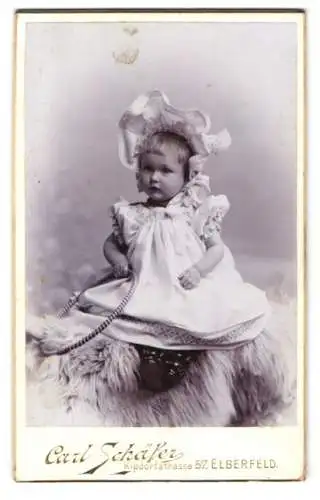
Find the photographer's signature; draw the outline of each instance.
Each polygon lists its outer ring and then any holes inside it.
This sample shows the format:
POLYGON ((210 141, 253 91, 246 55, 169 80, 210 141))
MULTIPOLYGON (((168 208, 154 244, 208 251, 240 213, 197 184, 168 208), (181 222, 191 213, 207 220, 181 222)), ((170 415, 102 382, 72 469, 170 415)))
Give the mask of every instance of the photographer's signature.
POLYGON ((68 449, 62 445, 58 445, 51 448, 45 457, 45 465, 58 465, 75 464, 79 465, 87 463, 85 468, 79 473, 83 475, 92 475, 102 468, 112 464, 112 470, 116 465, 120 468, 113 474, 127 474, 131 471, 125 468, 128 463, 149 464, 155 461, 165 463, 176 461, 183 457, 183 453, 175 449, 170 447, 166 441, 155 443, 148 443, 142 447, 134 443, 124 444, 115 440, 115 442, 106 442, 100 445, 88 444, 84 450, 74 451, 68 449))

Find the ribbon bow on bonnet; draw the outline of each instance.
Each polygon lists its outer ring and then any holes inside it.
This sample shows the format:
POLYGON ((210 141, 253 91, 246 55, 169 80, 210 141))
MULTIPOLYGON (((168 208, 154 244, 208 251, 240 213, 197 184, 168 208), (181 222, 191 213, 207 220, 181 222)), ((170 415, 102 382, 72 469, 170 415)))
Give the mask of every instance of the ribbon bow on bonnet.
POLYGON ((139 154, 143 152, 144 146, 150 137, 156 133, 163 132, 172 132, 185 138, 194 153, 189 160, 190 178, 203 170, 203 166, 209 155, 227 149, 231 143, 231 137, 226 129, 215 135, 208 135, 211 125, 210 118, 204 113, 198 110, 183 110, 173 107, 165 94, 158 90, 154 90, 137 98, 123 115, 119 123, 119 156, 123 165, 132 170, 137 170, 137 161, 139 154))

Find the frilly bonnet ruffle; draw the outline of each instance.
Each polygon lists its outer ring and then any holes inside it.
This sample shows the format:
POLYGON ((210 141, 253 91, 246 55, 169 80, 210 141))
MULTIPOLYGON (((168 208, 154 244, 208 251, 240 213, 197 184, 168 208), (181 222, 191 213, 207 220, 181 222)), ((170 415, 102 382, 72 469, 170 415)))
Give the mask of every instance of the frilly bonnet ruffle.
POLYGON ((159 90, 155 90, 139 96, 124 113, 119 122, 119 153, 121 164, 130 169, 136 171, 138 157, 143 151, 144 146, 150 137, 158 132, 170 131, 184 137, 190 146, 194 154, 189 160, 190 173, 191 177, 202 171, 205 162, 210 155, 228 149, 231 143, 231 137, 226 129, 215 135, 209 134, 211 123, 209 116, 201 111, 195 109, 185 110, 179 109, 171 105, 167 96, 159 90))

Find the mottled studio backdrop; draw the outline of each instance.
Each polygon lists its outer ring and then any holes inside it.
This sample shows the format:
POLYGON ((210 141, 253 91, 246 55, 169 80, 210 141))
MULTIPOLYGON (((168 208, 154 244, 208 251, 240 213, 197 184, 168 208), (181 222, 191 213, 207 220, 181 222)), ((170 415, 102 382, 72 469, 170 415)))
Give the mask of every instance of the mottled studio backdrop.
POLYGON ((27 201, 27 265, 29 308, 37 307, 42 302, 62 301, 70 288, 80 285, 91 268, 101 268, 104 264, 101 246, 110 229, 108 207, 121 195, 131 200, 137 199, 134 175, 121 166, 117 153, 117 123, 124 110, 139 94, 155 88, 163 90, 175 106, 183 108, 199 107, 211 115, 213 133, 227 126, 233 140, 231 150, 207 162, 206 167, 212 181, 212 192, 227 194, 232 207, 225 220, 223 231, 226 243, 231 247, 239 267, 246 279, 266 289, 279 285, 291 294, 295 292, 296 204, 296 63, 297 37, 295 24, 287 23, 140 23, 133 25, 122 23, 30 23, 27 29, 25 88, 27 201))

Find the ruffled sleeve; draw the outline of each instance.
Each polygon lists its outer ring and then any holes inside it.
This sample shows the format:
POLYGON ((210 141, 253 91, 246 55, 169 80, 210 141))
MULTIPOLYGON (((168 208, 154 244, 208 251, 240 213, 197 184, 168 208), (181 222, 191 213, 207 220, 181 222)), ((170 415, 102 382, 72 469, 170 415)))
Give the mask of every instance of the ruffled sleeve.
POLYGON ((111 206, 109 211, 111 219, 112 227, 112 232, 117 242, 120 246, 124 246, 126 244, 124 234, 123 213, 123 207, 128 207, 129 203, 125 200, 121 199, 121 200, 115 203, 111 206))
POLYGON ((140 203, 130 203, 123 199, 110 206, 110 211, 113 233, 117 241, 120 246, 129 246, 132 240, 146 220, 140 203))
POLYGON ((195 213, 193 224, 194 229, 200 238, 204 243, 214 236, 221 233, 221 228, 223 219, 229 210, 230 206, 228 199, 225 195, 214 196, 210 194, 204 201, 195 213))

